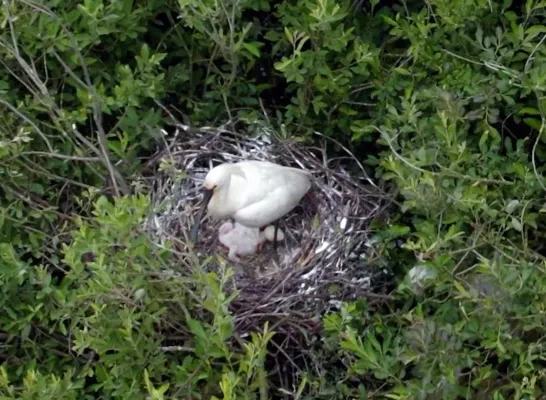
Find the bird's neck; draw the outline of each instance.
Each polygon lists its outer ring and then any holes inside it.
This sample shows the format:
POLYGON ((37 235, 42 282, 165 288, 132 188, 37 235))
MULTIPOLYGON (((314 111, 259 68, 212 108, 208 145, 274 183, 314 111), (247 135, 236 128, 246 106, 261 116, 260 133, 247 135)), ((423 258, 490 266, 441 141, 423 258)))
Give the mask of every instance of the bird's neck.
POLYGON ((234 205, 233 197, 230 197, 230 188, 231 178, 217 191, 211 200, 209 204, 209 211, 214 217, 219 218, 224 218, 231 215, 236 209, 234 205))

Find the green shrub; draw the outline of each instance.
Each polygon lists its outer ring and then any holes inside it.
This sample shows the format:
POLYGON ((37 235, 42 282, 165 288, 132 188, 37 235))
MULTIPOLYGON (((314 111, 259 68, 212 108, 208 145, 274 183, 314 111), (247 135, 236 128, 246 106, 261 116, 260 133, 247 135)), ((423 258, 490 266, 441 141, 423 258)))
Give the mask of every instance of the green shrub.
POLYGON ((316 130, 351 148, 375 176, 391 185, 398 197, 389 217, 374 224, 375 266, 395 273, 393 300, 376 305, 364 298, 322 318, 324 330, 312 347, 312 361, 285 391, 300 399, 365 398, 416 399, 446 398, 532 399, 544 394, 543 351, 545 294, 543 229, 544 211, 546 36, 544 0, 529 0, 522 4, 481 0, 384 3, 323 0, 287 1, 134 1, 34 2, 13 0, 0 5, 0 105, 3 117, 0 126, 1 221, 0 238, 2 359, 0 393, 6 398, 206 398, 245 399, 281 396, 266 363, 267 344, 276 337, 268 328, 246 340, 237 337, 223 287, 230 272, 207 274, 193 262, 176 266, 169 248, 154 247, 140 230, 150 202, 140 187, 131 184, 149 154, 164 143, 164 128, 169 135, 174 117, 189 125, 218 124, 230 120, 236 127, 265 122, 288 135, 308 140, 316 130))

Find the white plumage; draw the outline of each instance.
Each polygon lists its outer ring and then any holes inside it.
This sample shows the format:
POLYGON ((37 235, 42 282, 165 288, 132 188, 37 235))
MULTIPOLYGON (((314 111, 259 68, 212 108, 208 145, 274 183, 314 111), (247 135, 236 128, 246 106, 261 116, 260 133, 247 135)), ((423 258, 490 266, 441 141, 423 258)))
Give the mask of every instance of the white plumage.
MULTIPOLYGON (((271 225, 267 226, 262 232, 257 228, 248 228, 236 222, 232 223, 228 221, 222 224, 218 230, 220 243, 229 249, 228 258, 233 261, 240 262, 239 256, 251 255, 256 253, 257 250, 260 250, 265 240, 274 241, 274 227, 271 225)), ((282 231, 278 229, 277 241, 283 240, 284 236, 282 231)))
POLYGON ((256 228, 248 228, 237 223, 233 224, 229 221, 222 224, 219 229, 219 242, 229 249, 228 259, 239 262, 240 260, 238 256, 250 255, 254 254, 265 240, 265 235, 256 228))
MULTIPOLYGON (((217 219, 232 218, 237 222, 249 228, 261 228, 277 220, 285 215, 295 207, 311 187, 310 174, 303 170, 284 166, 264 161, 241 161, 243 162, 222 164, 209 171, 202 186, 206 190, 205 201, 210 216, 217 219)), ((196 240, 198 225, 202 216, 201 214, 192 234, 196 240)))
POLYGON ((247 227, 262 227, 280 218, 293 209, 310 188, 311 184, 309 174, 302 170, 278 165, 270 162, 258 161, 246 161, 232 164, 223 164, 214 168, 207 174, 203 186, 214 192, 208 204, 208 211, 211 216, 218 219, 230 217, 247 227))

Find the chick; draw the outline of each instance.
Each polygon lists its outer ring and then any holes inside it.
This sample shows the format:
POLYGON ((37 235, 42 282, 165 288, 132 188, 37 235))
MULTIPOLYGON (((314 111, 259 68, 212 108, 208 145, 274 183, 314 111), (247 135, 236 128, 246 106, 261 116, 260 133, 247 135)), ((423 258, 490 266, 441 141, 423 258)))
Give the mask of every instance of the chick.
MULTIPOLYGON (((228 221, 221 225, 219 229, 219 240, 229 250, 228 257, 231 261, 240 262, 240 258, 237 256, 243 256, 255 254, 257 250, 261 250, 263 245, 266 240, 270 241, 274 241, 274 227, 270 225, 261 232, 258 228, 248 228, 236 222, 234 223, 228 221)), ((284 233, 279 229, 277 236, 277 241, 284 240, 284 233)))

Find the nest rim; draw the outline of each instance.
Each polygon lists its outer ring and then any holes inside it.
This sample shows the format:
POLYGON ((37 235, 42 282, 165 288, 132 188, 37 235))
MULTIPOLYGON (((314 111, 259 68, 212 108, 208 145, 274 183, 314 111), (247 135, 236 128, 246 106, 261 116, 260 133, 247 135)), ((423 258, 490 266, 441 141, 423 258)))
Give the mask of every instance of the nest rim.
MULTIPOLYGON (((361 162, 345 147, 335 140, 316 133, 323 140, 332 140, 346 155, 339 157, 328 157, 323 147, 278 137, 270 132, 252 136, 237 133, 224 127, 192 129, 178 125, 172 138, 166 140, 166 146, 157 152, 150 164, 157 172, 151 183, 152 204, 157 211, 165 202, 177 205, 166 212, 178 216, 167 223, 163 222, 163 234, 149 227, 159 224, 156 210, 147 222, 147 232, 160 241, 182 237, 176 241, 178 257, 187 258, 190 252, 198 262, 215 255, 202 249, 213 249, 218 236, 210 234, 221 220, 212 225, 208 219, 202 222, 210 231, 205 241, 192 246, 188 236, 198 207, 202 205, 198 188, 207 170, 221 162, 233 162, 252 159, 268 161, 309 171, 312 176, 312 186, 296 207, 284 217, 291 229, 283 229, 284 234, 298 232, 297 220, 301 232, 299 253, 284 261, 284 268, 259 278, 243 277, 231 283, 230 290, 238 290, 238 296, 232 301, 231 308, 236 316, 237 329, 247 331, 272 316, 280 318, 296 317, 310 328, 315 325, 314 316, 328 309, 339 307, 341 301, 365 297, 373 301, 389 300, 390 296, 375 292, 370 283, 373 273, 364 267, 366 259, 374 256, 370 242, 370 224, 383 214, 392 201, 392 197, 368 176, 361 162), (320 216, 317 229, 311 230, 315 217, 313 213, 320 216), (360 171, 358 178, 346 166, 352 163, 354 171, 360 171), (313 207, 306 208, 317 196, 320 202, 313 207), (177 171, 182 171, 182 179, 177 179, 177 171), (338 293, 332 292, 331 287, 339 289, 338 293)), ((226 267, 220 260, 210 268, 217 271, 226 267)), ((297 242, 297 237, 291 236, 292 243, 297 242)))

